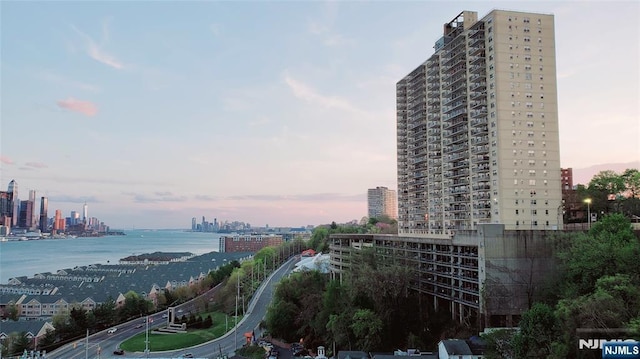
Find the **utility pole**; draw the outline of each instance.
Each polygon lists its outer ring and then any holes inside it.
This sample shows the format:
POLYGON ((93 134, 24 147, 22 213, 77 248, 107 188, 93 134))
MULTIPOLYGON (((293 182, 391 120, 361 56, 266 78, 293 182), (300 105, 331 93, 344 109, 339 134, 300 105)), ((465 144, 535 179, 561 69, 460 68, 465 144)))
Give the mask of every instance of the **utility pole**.
POLYGON ((85 348, 85 359, 88 359, 88 355, 89 337, 89 331, 88 327, 86 331, 85 348))
POLYGON ((240 285, 240 281, 239 270, 238 273, 237 288, 236 303, 235 314, 234 341, 234 352, 238 349, 237 343, 237 329, 238 305, 239 295, 240 285))
POLYGON ((145 338, 145 357, 148 358, 149 352, 149 318, 147 315, 146 319, 145 338))

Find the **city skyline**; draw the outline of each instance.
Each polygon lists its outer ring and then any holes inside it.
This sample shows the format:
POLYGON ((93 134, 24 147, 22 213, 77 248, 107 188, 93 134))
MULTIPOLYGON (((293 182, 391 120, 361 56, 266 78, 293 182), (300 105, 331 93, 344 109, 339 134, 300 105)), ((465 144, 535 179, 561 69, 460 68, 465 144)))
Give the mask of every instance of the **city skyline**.
POLYGON ((493 8, 554 14, 555 21, 561 166, 579 169, 611 163, 630 163, 635 168, 640 161, 638 111, 638 3, 550 2, 489 3, 403 2, 372 3, 338 2, 285 3, 275 2, 251 3, 208 2, 190 3, 34 3, 2 2, 1 113, 0 182, 3 187, 14 178, 23 190, 28 188, 49 199, 49 208, 68 213, 89 202, 94 215, 115 228, 185 228, 193 216, 245 221, 257 226, 296 226, 358 220, 367 214, 367 188, 383 186, 396 190, 396 82, 433 53, 433 45, 445 22, 464 9, 486 15, 493 8))

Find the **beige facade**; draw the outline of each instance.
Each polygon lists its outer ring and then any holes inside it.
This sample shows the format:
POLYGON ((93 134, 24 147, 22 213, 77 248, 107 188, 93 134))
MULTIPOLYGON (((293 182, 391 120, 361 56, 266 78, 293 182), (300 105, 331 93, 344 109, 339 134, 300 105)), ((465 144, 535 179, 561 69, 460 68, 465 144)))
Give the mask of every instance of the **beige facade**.
POLYGON ((397 198, 396 191, 390 190, 386 187, 377 187, 372 189, 368 189, 367 197, 368 207, 368 218, 377 218, 383 215, 385 215, 393 219, 397 219, 397 198))
POLYGON ((397 83, 397 126, 399 235, 450 237, 458 230, 475 230, 480 223, 503 224, 506 230, 553 230, 562 228, 562 216, 554 29, 554 15, 495 10, 479 20, 476 12, 464 11, 444 25, 444 35, 435 44, 435 54, 397 83))

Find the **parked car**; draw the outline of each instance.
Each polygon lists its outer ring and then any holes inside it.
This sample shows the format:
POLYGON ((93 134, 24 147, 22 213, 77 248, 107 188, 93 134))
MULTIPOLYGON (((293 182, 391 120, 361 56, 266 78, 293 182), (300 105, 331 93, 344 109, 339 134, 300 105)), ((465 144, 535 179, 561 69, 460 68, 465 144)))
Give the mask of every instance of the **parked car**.
POLYGON ((112 353, 115 355, 124 355, 124 350, 119 348, 118 348, 112 353))

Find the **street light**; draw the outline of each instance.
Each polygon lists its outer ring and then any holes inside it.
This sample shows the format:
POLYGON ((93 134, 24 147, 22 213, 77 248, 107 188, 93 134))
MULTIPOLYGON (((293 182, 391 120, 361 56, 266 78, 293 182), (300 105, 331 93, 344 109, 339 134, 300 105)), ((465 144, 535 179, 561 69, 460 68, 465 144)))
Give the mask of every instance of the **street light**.
POLYGON ((592 202, 591 198, 588 198, 584 200, 585 204, 586 202, 588 206, 588 228, 590 231, 591 223, 590 206, 591 202, 592 202))

